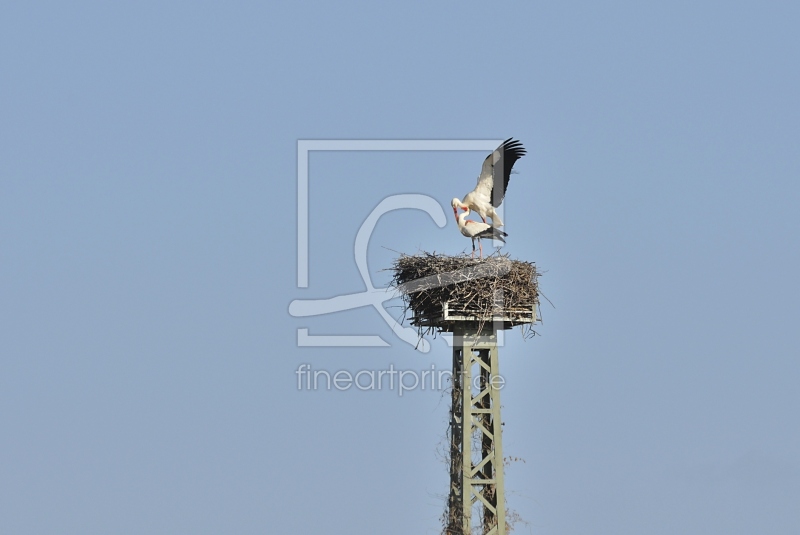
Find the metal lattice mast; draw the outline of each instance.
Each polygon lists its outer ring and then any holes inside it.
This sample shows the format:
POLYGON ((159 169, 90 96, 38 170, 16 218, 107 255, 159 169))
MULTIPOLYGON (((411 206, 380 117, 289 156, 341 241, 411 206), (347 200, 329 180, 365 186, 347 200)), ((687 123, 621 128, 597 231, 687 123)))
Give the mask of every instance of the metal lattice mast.
POLYGON ((451 483, 448 504, 448 534, 472 535, 472 523, 480 523, 482 535, 506 535, 506 527, 502 443, 502 422, 500 414, 500 391, 497 340, 496 331, 487 336, 477 336, 477 330, 458 326, 453 333, 453 383, 450 430, 451 483))
POLYGON ((450 485, 447 508, 443 521, 445 535, 507 535, 500 393, 504 379, 499 375, 498 334, 517 326, 530 327, 539 321, 537 314, 538 292, 537 273, 535 264, 501 257, 477 261, 471 259, 424 253, 420 255, 400 257, 395 266, 395 281, 413 315, 410 322, 421 331, 453 332, 453 364, 449 438, 449 463, 450 485))

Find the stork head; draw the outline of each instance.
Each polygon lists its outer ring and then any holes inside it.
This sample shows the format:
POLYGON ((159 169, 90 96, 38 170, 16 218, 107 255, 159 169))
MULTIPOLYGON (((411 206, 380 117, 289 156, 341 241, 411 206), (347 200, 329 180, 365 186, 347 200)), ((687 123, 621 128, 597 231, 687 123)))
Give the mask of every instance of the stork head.
POLYGON ((451 200, 451 205, 453 209, 456 220, 458 220, 458 208, 461 204, 460 200, 456 198, 453 198, 452 202, 451 200))
POLYGON ((468 207, 461 202, 458 198, 453 198, 451 202, 451 205, 453 209, 457 222, 458 220, 458 209, 460 208, 465 212, 469 212, 469 211, 468 207))

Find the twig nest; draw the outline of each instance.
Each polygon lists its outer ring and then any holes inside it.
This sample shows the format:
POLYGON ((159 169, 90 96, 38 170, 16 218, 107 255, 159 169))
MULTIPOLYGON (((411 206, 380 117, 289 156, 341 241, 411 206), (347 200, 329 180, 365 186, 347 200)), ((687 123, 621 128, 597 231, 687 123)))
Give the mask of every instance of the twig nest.
POLYGON ((487 321, 503 321, 503 328, 509 328, 515 325, 528 325, 527 334, 533 335, 532 325, 536 320, 536 312, 539 302, 538 279, 539 274, 534 263, 511 259, 506 255, 499 255, 480 260, 465 255, 455 256, 424 252, 416 255, 402 255, 394 261, 392 283, 401 293, 405 307, 404 314, 420 331, 420 335, 436 331, 451 331, 457 321, 477 323, 481 326, 487 321))

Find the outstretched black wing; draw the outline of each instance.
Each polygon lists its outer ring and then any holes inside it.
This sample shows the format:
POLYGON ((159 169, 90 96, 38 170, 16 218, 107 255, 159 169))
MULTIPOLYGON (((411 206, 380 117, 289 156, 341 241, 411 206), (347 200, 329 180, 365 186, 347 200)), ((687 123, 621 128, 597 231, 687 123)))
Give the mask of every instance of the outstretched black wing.
POLYGON ((478 185, 482 184, 489 186, 491 202, 492 206, 497 207, 501 204, 504 198, 509 181, 512 168, 516 161, 527 153, 520 141, 510 138, 505 141, 491 154, 486 158, 483 164, 481 173, 478 179, 478 185))

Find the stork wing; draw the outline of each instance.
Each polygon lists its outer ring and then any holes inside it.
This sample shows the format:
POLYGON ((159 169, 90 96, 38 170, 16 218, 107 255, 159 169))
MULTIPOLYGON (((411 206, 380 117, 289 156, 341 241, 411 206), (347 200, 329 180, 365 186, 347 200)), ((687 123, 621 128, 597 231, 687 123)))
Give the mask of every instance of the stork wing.
POLYGON ((491 238, 499 240, 505 243, 504 237, 508 237, 508 234, 494 227, 490 227, 474 235, 473 238, 491 238))
POLYGON ((481 173, 478 179, 478 184, 476 188, 488 192, 492 206, 498 207, 504 198, 513 165, 520 158, 527 153, 520 141, 510 138, 505 141, 491 154, 484 161, 481 173))

